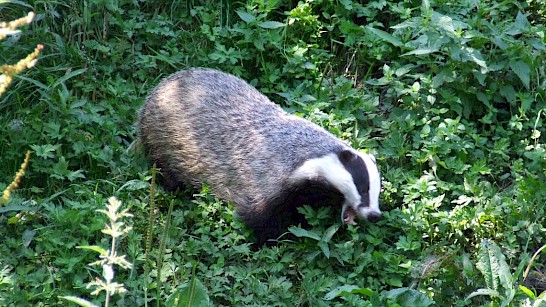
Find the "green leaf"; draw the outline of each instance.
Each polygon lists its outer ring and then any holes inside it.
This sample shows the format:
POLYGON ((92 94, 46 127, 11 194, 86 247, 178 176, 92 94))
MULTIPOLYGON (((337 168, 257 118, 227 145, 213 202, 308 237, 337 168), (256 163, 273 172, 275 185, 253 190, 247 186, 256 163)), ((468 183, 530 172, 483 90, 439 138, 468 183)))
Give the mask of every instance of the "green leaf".
POLYGON ((468 300, 476 296, 485 296, 496 297, 500 297, 500 295, 498 291, 491 289, 478 289, 467 296, 465 300, 468 300))
POLYGON ((525 287, 527 286, 519 285, 519 289, 526 295, 531 299, 536 299, 536 297, 533 291, 532 292, 529 288, 525 287))
POLYGON ((36 155, 42 158, 51 158, 55 157, 54 152, 62 146, 59 144, 54 145, 48 144, 45 145, 32 145, 30 146, 33 151, 34 151, 36 155))
POLYGON ((28 229, 24 231, 22 236, 23 246, 28 247, 34 238, 36 233, 36 231, 34 230, 28 230, 28 229))
POLYGON ((86 70, 87 72, 87 68, 81 68, 83 69, 78 69, 66 74, 62 77, 56 80, 54 84, 52 86, 53 88, 76 76, 85 72, 86 70))
POLYGON ((519 35, 524 32, 529 30, 531 27, 531 25, 527 19, 525 15, 520 12, 518 12, 515 22, 508 28, 505 33, 512 36, 519 35))
POLYGON ((430 3, 428 0, 423 0, 421 4, 421 10, 423 14, 425 14, 431 12, 430 3))
POLYGON ((98 246, 76 246, 77 249, 81 249, 90 250, 97 252, 102 255, 104 256, 108 255, 108 251, 98 246))
POLYGON ((37 211, 37 207, 31 206, 17 205, 13 205, 15 206, 10 206, 0 207, 0 213, 3 213, 11 211, 37 211))
POLYGON ((445 15, 437 14, 436 25, 441 29, 453 35, 455 35, 455 29, 453 25, 453 19, 445 15))
POLYGON ((413 289, 404 287, 402 288, 394 289, 386 292, 386 297, 394 301, 402 306, 425 307, 433 305, 435 302, 425 294, 413 289))
POLYGON ((88 307, 98 307, 98 305, 95 305, 88 301, 84 299, 74 296, 59 296, 59 298, 75 303, 81 306, 88 307))
POLYGON ((418 48, 420 49, 416 49, 403 54, 402 55, 402 56, 415 55, 424 55, 433 53, 438 51, 440 49, 436 48, 418 48))
POLYGON ((367 26, 366 29, 383 40, 397 47, 401 47, 405 44, 402 41, 395 37, 390 34, 389 33, 379 29, 376 29, 370 26, 367 26))
POLYGON ((83 170, 79 170, 75 171, 70 171, 66 176, 68 180, 72 182, 73 181, 77 179, 84 179, 85 177, 83 170))
POLYGON ((306 230, 300 227, 292 226, 287 229, 290 231, 290 232, 298 237, 305 237, 313 239, 317 241, 321 241, 321 237, 317 234, 313 232, 306 230))
POLYGON ((332 290, 325 295, 323 299, 328 301, 341 296, 345 296, 349 294, 359 294, 362 296, 370 297, 374 292, 371 290, 367 288, 363 288, 353 285, 345 285, 336 288, 332 290))
POLYGON ((166 302, 166 306, 187 306, 206 307, 211 306, 211 302, 206 289, 199 279, 195 278, 193 275, 190 281, 177 288, 175 292, 170 295, 166 302))
MULTIPOLYGON (((487 69, 487 65, 482 55, 478 50, 471 48, 464 48, 467 54, 466 54, 471 61, 475 63, 479 66, 483 68, 483 69, 487 69)), ((485 71, 481 71, 484 73, 485 73, 485 71)))
POLYGON ((256 18, 256 17, 250 14, 243 11, 238 10, 236 12, 241 19, 247 23, 249 23, 253 22, 256 18))
POLYGON ((332 225, 332 226, 328 228, 322 238, 322 242, 323 241, 327 243, 331 240, 333 236, 337 231, 339 229, 339 225, 332 225))
POLYGON ((287 24, 275 21, 267 21, 265 22, 260 22, 258 25, 259 27, 267 29, 274 29, 282 27, 283 27, 287 24))
POLYGON ((492 241, 486 239, 481 242, 478 252, 478 261, 476 265, 484 277, 488 288, 497 291, 502 287, 506 290, 513 289, 513 285, 512 276, 510 272, 510 268, 506 262, 503 254, 499 247, 492 241))
POLYGON ((322 251, 326 258, 330 259, 330 251, 329 247, 327 243, 323 241, 319 241, 317 245, 321 248, 322 251))
POLYGON ((530 78, 531 70, 529 66, 526 62, 520 60, 514 61, 516 60, 509 61, 509 65, 511 69, 519 78, 527 89, 529 89, 530 85, 530 78))

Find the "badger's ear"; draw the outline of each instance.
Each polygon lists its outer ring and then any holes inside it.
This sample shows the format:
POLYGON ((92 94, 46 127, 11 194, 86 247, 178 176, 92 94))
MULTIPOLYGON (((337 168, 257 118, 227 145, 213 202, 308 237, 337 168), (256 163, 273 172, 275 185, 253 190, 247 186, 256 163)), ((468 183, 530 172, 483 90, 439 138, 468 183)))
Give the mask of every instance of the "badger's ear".
POLYGON ((340 152, 339 151, 338 156, 339 158, 342 163, 345 164, 355 158, 356 156, 352 151, 348 150, 344 150, 340 152))

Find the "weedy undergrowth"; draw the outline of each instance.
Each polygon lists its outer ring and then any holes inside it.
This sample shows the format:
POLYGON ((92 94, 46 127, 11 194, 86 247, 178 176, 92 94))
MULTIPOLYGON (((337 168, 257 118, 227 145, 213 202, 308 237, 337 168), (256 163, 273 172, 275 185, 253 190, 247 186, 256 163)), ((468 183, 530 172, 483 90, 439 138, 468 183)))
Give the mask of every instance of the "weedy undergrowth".
MULTIPOLYGON (((106 210, 102 209, 96 211, 105 214, 108 218, 108 222, 102 232, 111 237, 109 248, 107 250, 99 246, 77 246, 77 248, 98 252, 100 260, 90 263, 89 266, 102 266, 102 279, 97 277, 87 285, 87 289, 94 288, 90 295, 98 295, 104 292, 104 307, 110 306, 111 297, 116 294, 122 294, 127 291, 123 283, 114 282, 115 272, 115 267, 119 266, 125 269, 130 269, 133 265, 126 260, 126 256, 118 253, 119 244, 123 236, 127 235, 133 228, 125 225, 124 218, 132 217, 127 208, 120 211, 122 203, 114 197, 110 197, 106 205, 106 210)), ((60 296, 59 298, 79 304, 81 306, 97 306, 86 300, 75 296, 60 296)))
POLYGON ((283 301, 302 306, 360 306, 428 304, 462 306, 537 304, 543 292, 544 272, 542 255, 537 255, 528 274, 522 274, 530 255, 546 242, 545 132, 546 92, 544 9, 540 0, 512 1, 333 1, 106 1, 100 0, 66 1, 16 1, 0 6, 1 16, 25 16, 30 9, 39 17, 22 36, 8 36, 2 43, 1 62, 16 63, 41 43, 47 53, 34 68, 16 76, 0 101, 0 179, 7 187, 20 167, 21 149, 33 149, 32 171, 25 171, 24 185, 0 211, 0 235, 5 238, 0 247, 0 305, 50 305, 58 303, 58 296, 85 296, 89 258, 73 246, 87 246, 101 239, 96 235, 103 226, 95 210, 103 206, 102 195, 117 195, 132 210, 134 231, 125 238, 128 260, 151 265, 148 274, 137 274, 138 268, 116 272, 128 291, 116 303, 138 306, 165 301, 185 284, 194 289, 199 279, 213 305, 278 305, 283 301), (291 228, 296 238, 281 237, 278 246, 251 252, 252 235, 229 206, 207 193, 155 193, 154 235, 162 240, 145 252, 150 222, 149 165, 137 161, 127 148, 137 136, 133 125, 138 109, 151 88, 164 76, 193 65, 217 68, 245 79, 286 109, 319 124, 357 148, 374 151, 384 179, 381 203, 385 219, 376 225, 361 224, 352 228, 338 225, 336 208, 305 210, 310 228, 291 228), (31 212, 13 224, 9 222, 22 212, 31 212), (500 248, 484 247, 482 242, 493 242, 500 248))

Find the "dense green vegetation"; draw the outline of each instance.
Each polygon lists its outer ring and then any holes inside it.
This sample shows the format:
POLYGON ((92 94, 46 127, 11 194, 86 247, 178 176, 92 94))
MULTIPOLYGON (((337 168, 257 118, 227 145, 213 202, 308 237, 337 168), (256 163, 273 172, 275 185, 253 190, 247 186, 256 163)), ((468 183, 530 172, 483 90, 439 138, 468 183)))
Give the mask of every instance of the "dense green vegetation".
POLYGON ((209 300, 213 305, 312 306, 509 306, 526 304, 539 306, 546 290, 545 252, 533 256, 546 242, 546 26, 543 0, 510 1, 378 0, 226 1, 46 0, 20 1, 0 5, 1 20, 14 19, 34 10, 37 19, 20 34, 1 41, 0 63, 15 63, 41 44, 45 45, 37 65, 19 76, 0 99, 0 191, 8 186, 19 169, 26 150, 33 150, 30 163, 17 191, 0 210, 0 305, 31 306, 67 305, 60 296, 75 295, 103 305, 104 292, 94 297, 86 285, 102 275, 101 267, 87 265, 97 260, 97 252, 77 246, 109 246, 110 240, 101 231, 108 219, 98 212, 115 195, 134 216, 124 220, 134 228, 117 245, 118 253, 125 254, 133 268, 115 268, 115 281, 125 284, 126 293, 112 297, 111 303, 131 306, 175 304, 175 296, 185 297, 193 284, 195 303, 209 300), (341 227, 338 208, 303 209, 312 228, 291 228, 297 239, 280 238, 279 246, 252 251, 252 232, 234 215, 233 208, 204 191, 185 191, 175 195, 159 190, 155 195, 155 215, 149 216, 151 166, 131 149, 136 137, 136 115, 147 94, 164 76, 191 66, 213 67, 243 77, 287 110, 314 121, 357 147, 376 153, 384 179, 381 201, 385 216, 380 223, 341 227), (150 248, 146 248, 146 232, 153 233, 150 248))

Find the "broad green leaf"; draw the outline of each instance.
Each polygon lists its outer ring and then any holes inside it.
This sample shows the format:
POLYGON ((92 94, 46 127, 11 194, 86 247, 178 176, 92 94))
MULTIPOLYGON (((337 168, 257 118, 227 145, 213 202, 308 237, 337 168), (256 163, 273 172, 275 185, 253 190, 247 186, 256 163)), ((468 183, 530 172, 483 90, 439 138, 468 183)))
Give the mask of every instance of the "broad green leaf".
POLYGON ((506 262, 505 258, 497 244, 487 239, 482 241, 478 253, 478 261, 476 265, 484 277, 488 288, 497 291, 502 287, 506 290, 513 289, 513 283, 510 268, 506 262))
POLYGON ((282 27, 283 27, 287 24, 275 21, 267 21, 265 22, 260 22, 258 25, 259 27, 267 29, 274 29, 282 27))
POLYGON ((420 25, 419 24, 415 19, 410 19, 394 26, 391 26, 392 29, 397 29, 414 28, 420 25))
POLYGON ((434 14, 437 14, 436 25, 440 28, 449 33, 453 35, 455 35, 455 31, 452 18, 449 17, 444 15, 441 15, 437 13, 434 14))
POLYGON ((243 11, 238 10, 236 12, 241 19, 247 23, 249 23, 253 22, 256 18, 256 17, 250 14, 243 11))
POLYGON ((317 234, 313 232, 306 230, 300 227, 291 226, 293 227, 289 227, 288 229, 290 232, 298 237, 305 237, 313 239, 317 241, 321 241, 321 237, 317 234))
POLYGON ((404 45, 402 41, 395 37, 390 34, 389 33, 379 29, 376 29, 370 26, 367 26, 366 29, 383 40, 397 47, 400 47, 404 45))
POLYGON ((353 285, 345 285, 336 288, 332 290, 325 295, 323 299, 328 301, 341 296, 345 296, 349 294, 361 294, 359 295, 364 296, 368 297, 375 293, 371 290, 367 288, 363 288, 353 285))
POLYGON ((423 0, 421 4, 421 10, 423 14, 425 14, 431 11, 430 5, 430 1, 428 0, 423 0))
POLYGON ((211 302, 206 289, 199 279, 192 277, 190 281, 177 288, 175 292, 170 295, 166 302, 166 306, 185 306, 206 307, 211 306, 211 302))
POLYGON ((527 89, 529 89, 530 85, 530 78, 531 70, 529 66, 526 62, 519 60, 513 60, 509 62, 509 65, 511 69, 519 78, 527 89))
POLYGON ((489 240, 483 240, 480 246, 478 253, 478 262, 475 264, 484 277, 485 281, 487 287, 496 290, 497 288, 497 280, 495 274, 499 272, 494 272, 494 260, 492 255, 490 252, 490 246, 491 244, 489 240))
POLYGON ((519 285, 519 289, 528 297, 534 300, 536 297, 533 291, 532 292, 529 288, 525 287, 527 286, 519 285))
POLYGON ((402 55, 402 56, 413 55, 424 55, 433 53, 438 51, 440 49, 436 48, 418 48, 420 49, 416 49, 403 54, 402 55))
POLYGON ((531 26, 525 15, 520 12, 518 12, 515 22, 505 31, 505 33, 512 36, 519 35, 524 32, 530 30, 531 26))
POLYGON ((399 288, 391 290, 386 292, 386 297, 394 301, 402 306, 425 307, 433 305, 435 302, 425 294, 413 289, 402 287, 404 288, 399 288))

